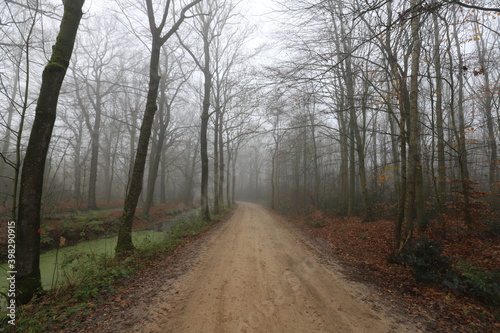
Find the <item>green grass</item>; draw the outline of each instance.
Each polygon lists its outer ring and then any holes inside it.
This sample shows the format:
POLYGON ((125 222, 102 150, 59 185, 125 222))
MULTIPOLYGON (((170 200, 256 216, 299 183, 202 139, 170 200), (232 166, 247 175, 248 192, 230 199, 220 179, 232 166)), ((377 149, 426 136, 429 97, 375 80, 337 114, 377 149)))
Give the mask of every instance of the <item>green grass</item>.
POLYGON ((216 222, 222 218, 223 214, 213 217, 213 222, 209 223, 203 222, 197 211, 179 216, 179 223, 166 233, 162 241, 147 241, 137 245, 137 249, 124 258, 119 258, 89 253, 66 258, 62 265, 63 274, 67 275, 67 281, 64 285, 49 291, 44 295, 25 306, 17 309, 16 327, 7 324, 7 317, 3 314, 0 323, 0 332, 24 332, 69 331, 73 328, 77 328, 104 296, 113 294, 131 278, 139 275, 141 271, 156 262, 160 261, 193 236, 205 232, 216 222))

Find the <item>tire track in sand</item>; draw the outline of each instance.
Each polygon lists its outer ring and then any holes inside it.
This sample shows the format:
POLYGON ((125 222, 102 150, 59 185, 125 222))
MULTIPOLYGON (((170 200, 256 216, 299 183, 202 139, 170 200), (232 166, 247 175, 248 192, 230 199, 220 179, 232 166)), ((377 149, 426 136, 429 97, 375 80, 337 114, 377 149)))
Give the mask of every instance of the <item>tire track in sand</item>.
POLYGON ((158 299, 142 323, 136 325, 133 330, 139 332, 194 332, 198 333, 277 332, 366 332, 373 333, 384 332, 421 332, 417 329, 397 322, 384 312, 374 310, 374 306, 360 300, 352 286, 338 273, 318 262, 313 252, 307 248, 299 235, 287 228, 280 220, 258 205, 241 202, 231 219, 212 235, 190 271, 176 282, 170 291, 158 299))

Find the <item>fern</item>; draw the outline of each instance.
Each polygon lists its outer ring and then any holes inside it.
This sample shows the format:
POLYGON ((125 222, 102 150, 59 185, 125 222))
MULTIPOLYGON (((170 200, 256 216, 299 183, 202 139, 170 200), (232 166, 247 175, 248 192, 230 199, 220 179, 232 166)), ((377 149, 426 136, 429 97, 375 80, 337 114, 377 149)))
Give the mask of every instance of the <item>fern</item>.
POLYGON ((470 293, 475 296, 478 296, 488 302, 491 302, 495 304, 500 304, 500 285, 499 278, 500 272, 494 272, 486 271, 474 266, 470 263, 466 261, 459 261, 456 266, 460 271, 462 276, 464 277, 470 293))

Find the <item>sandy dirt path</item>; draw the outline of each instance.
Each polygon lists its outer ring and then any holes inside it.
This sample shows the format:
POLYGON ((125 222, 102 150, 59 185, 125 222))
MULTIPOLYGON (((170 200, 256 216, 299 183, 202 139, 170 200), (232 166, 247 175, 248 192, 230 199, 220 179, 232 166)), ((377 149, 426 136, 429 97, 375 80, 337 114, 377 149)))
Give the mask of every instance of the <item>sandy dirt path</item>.
POLYGON ((388 316, 380 305, 362 301, 359 292, 330 266, 321 263, 302 237, 289 228, 279 219, 260 206, 241 202, 232 218, 213 234, 189 271, 170 286, 169 292, 152 302, 149 313, 143 314, 144 321, 134 326, 133 331, 144 332, 197 332, 201 333, 222 332, 343 332, 420 332, 407 323, 405 327, 400 321, 388 316))

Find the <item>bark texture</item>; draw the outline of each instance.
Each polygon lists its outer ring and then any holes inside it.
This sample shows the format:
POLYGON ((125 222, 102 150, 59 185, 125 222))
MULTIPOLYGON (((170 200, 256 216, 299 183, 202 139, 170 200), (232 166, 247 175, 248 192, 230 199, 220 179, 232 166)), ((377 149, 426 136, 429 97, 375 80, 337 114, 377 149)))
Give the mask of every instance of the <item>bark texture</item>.
POLYGON ((36 113, 25 156, 22 172, 16 234, 16 249, 17 257, 16 268, 17 272, 16 281, 17 292, 16 297, 18 303, 23 304, 29 302, 36 293, 42 289, 39 263, 40 249, 40 214, 44 174, 46 158, 56 117, 56 111, 60 90, 68 67, 81 17, 84 0, 69 0, 64 2, 64 12, 57 38, 50 61, 46 66, 43 72, 40 93, 36 108, 36 113))

